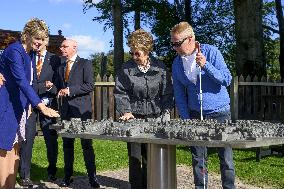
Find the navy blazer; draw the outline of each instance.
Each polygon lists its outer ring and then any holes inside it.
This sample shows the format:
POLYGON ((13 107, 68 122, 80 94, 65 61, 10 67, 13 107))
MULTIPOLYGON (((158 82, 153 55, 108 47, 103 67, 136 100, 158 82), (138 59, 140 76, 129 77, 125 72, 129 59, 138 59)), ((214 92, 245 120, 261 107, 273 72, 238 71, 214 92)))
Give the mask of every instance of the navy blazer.
MULTIPOLYGON (((48 52, 46 52, 46 55, 45 55, 42 67, 42 70, 38 78, 36 71, 34 73, 33 87, 36 92, 39 96, 41 98, 46 97, 44 98, 48 98, 53 106, 51 107, 56 108, 57 108, 56 103, 57 103, 55 98, 56 96, 57 90, 56 92, 56 87, 52 87, 51 89, 47 91, 45 85, 45 81, 50 81, 53 83, 55 83, 55 79, 58 67, 60 66, 61 62, 60 57, 52 53, 48 52)), ((36 64, 35 61, 36 60, 34 57, 34 65, 36 64)))
POLYGON ((0 112, 2 116, 0 118, 0 149, 11 150, 13 146, 13 144, 19 124, 23 114, 24 110, 28 111, 28 106, 31 102, 32 107, 36 107, 41 101, 33 89, 31 85, 32 74, 32 64, 31 57, 27 54, 20 41, 15 41, 17 42, 13 43, 6 48, 0 58, 0 73, 2 73, 6 80, 5 85, 0 87, 0 112))
POLYGON ((58 73, 56 79, 56 85, 59 90, 68 87, 70 92, 70 96, 63 98, 61 110, 60 114, 62 119, 68 120, 71 118, 81 118, 82 120, 91 119, 92 117, 92 103, 91 92, 93 91, 94 87, 93 73, 93 69, 91 61, 81 58, 77 56, 77 57, 71 69, 68 82, 65 82, 64 78, 65 72, 66 62, 60 65, 58 69, 58 73))

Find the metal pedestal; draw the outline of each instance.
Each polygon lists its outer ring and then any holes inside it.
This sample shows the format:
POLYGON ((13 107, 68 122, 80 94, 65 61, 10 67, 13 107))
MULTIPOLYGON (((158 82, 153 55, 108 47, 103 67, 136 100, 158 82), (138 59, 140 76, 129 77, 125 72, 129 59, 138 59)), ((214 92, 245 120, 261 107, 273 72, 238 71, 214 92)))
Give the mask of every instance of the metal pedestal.
POLYGON ((176 167, 176 146, 174 145, 156 144, 149 143, 148 145, 147 158, 147 189, 175 189, 177 188, 176 167))

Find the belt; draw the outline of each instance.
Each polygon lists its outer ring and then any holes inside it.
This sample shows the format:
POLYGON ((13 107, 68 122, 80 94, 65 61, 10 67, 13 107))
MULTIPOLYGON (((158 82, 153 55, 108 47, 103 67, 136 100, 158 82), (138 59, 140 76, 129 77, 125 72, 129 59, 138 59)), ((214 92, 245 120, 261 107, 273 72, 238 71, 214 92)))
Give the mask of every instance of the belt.
MULTIPOLYGON (((208 113, 210 114, 204 114, 203 112, 203 115, 205 119, 209 117, 209 118, 214 119, 215 116, 220 116, 220 113, 221 115, 224 111, 224 113, 228 111, 231 111, 229 110, 224 109, 224 110, 216 112, 208 113)), ((200 119, 201 115, 200 117, 200 113, 199 111, 191 110, 190 111, 190 118, 193 119, 200 119)))

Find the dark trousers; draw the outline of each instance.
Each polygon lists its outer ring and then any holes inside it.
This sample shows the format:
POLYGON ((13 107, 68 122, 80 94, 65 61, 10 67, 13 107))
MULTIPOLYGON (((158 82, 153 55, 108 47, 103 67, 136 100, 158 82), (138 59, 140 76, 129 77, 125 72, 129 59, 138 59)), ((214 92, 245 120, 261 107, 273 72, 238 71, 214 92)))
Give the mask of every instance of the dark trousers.
POLYGON ((47 157, 49 165, 48 166, 47 170, 48 174, 55 175, 57 170, 56 166, 58 153, 58 144, 57 140, 58 136, 56 131, 52 129, 49 129, 49 125, 52 124, 52 120, 48 119, 41 115, 36 112, 32 112, 32 113, 27 121, 25 129, 25 135, 26 141, 22 142, 20 150, 20 163, 19 170, 20 178, 25 179, 30 177, 31 162, 32 156, 32 150, 35 137, 36 133, 36 123, 38 118, 39 118, 40 124, 44 137, 45 143, 47 150, 47 157))
MULTIPOLYGON (((94 150, 92 144, 92 140, 90 139, 81 139, 81 144, 83 151, 83 153, 85 164, 88 174, 89 179, 91 179, 96 176, 96 172, 95 157, 94 150)), ((70 178, 73 174, 74 154, 74 138, 64 138, 63 136, 63 141, 64 161, 64 168, 65 178, 70 178)))
MULTIPOLYGON (((131 189, 147 189, 147 144, 138 144, 137 142, 138 149, 140 145, 141 152, 140 155, 138 151, 138 153, 133 152, 134 149, 130 148, 133 143, 127 143, 128 152, 129 160, 129 181, 131 185, 131 189)), ((137 149, 134 150, 137 151, 137 149)))

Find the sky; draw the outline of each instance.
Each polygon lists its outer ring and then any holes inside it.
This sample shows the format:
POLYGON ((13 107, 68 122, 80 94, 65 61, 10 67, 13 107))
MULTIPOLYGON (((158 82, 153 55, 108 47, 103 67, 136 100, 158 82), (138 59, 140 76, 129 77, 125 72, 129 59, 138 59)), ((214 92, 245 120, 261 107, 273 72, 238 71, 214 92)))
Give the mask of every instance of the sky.
POLYGON ((107 52, 112 49, 110 42, 113 38, 112 30, 111 29, 105 32, 103 30, 103 22, 102 24, 92 21, 92 19, 97 13, 94 8, 89 10, 84 14, 83 11, 83 5, 82 0, 1 0, 0 5, 0 29, 19 31, 22 31, 25 24, 30 18, 36 17, 45 21, 50 29, 50 34, 54 35, 58 35, 58 30, 62 30, 62 35, 67 38, 75 39, 78 43, 78 55, 85 58, 89 58, 90 54, 97 52, 107 52))

